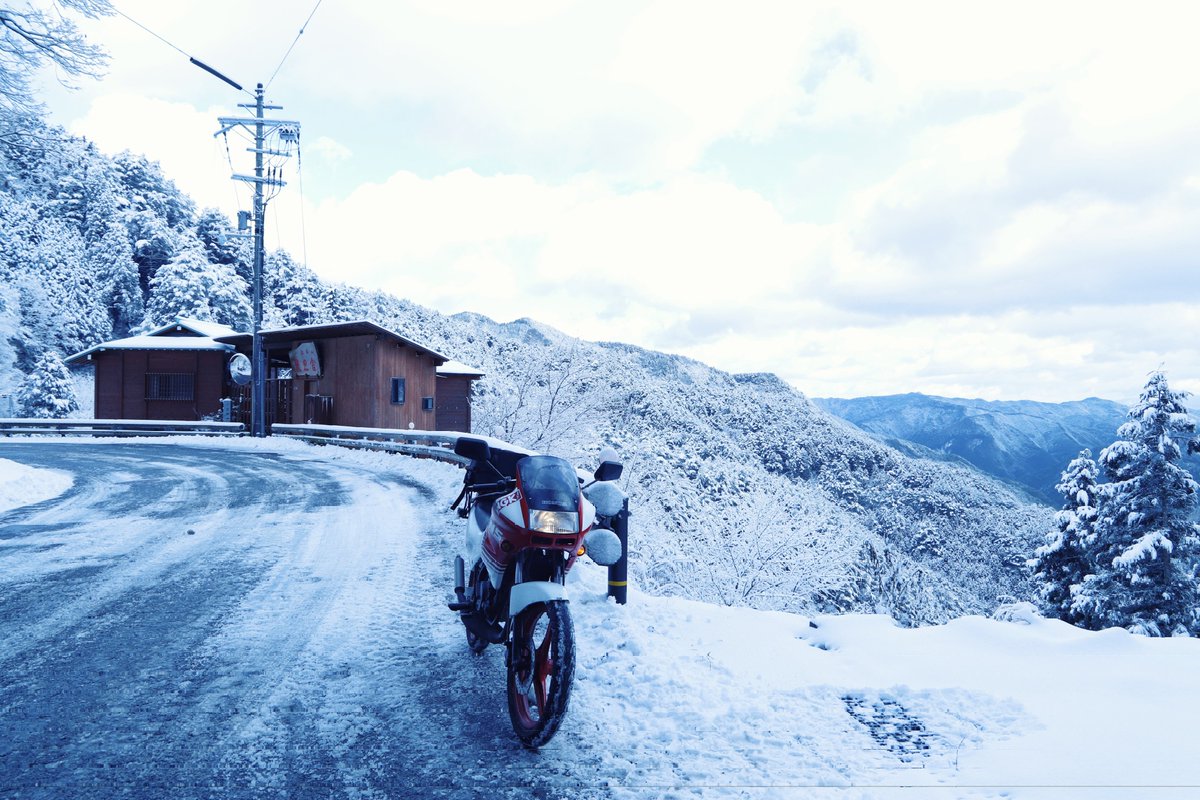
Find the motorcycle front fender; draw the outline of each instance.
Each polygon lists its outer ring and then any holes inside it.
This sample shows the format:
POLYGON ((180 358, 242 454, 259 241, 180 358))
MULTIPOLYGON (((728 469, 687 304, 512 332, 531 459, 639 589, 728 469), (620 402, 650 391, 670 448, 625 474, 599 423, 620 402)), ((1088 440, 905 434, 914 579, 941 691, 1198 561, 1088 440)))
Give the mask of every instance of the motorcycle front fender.
POLYGON ((509 602, 509 617, 515 616, 521 611, 532 604, 567 598, 567 593, 564 585, 554 582, 544 582, 537 581, 517 584, 511 588, 509 602))

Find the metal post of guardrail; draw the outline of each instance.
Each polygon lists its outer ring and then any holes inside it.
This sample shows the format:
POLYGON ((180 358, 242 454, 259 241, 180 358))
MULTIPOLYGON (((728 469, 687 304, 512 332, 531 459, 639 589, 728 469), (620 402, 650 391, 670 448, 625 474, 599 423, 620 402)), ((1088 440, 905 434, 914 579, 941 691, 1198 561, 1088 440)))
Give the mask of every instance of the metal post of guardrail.
POLYGON ((608 580, 608 596, 614 597, 616 604, 627 604, 628 576, 628 528, 629 512, 628 497, 623 502, 621 511, 612 519, 613 529, 621 543, 621 555, 618 561, 609 567, 608 580))

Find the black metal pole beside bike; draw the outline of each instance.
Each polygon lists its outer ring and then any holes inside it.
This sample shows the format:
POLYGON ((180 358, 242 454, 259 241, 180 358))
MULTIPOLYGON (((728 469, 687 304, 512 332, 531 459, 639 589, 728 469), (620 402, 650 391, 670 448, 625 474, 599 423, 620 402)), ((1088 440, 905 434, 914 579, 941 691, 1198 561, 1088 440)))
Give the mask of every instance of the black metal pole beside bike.
POLYGON ((629 513, 628 498, 623 501, 621 511, 612 519, 613 529, 620 541, 622 550, 619 560, 609 568, 608 581, 608 595, 615 598, 617 604, 627 604, 628 574, 628 525, 629 513))

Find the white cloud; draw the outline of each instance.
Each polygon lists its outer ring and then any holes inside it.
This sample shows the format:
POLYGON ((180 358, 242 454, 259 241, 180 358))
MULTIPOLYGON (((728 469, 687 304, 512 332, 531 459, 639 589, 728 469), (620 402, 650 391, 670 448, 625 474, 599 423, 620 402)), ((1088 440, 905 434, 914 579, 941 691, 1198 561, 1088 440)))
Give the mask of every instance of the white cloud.
POLYGON ((336 164, 348 160, 352 155, 351 150, 347 147, 327 136, 318 136, 313 142, 307 145, 305 151, 329 163, 336 164))
MULTIPOLYGON (((267 241, 288 247, 327 277, 384 288, 447 311, 471 309, 504 319, 530 315, 581 336, 626 340, 686 352, 729 369, 775 369, 813 395, 915 390, 1046 399, 1136 392, 1147 370, 1163 361, 1182 385, 1200 373, 1196 350, 1179 344, 1200 337, 1200 283, 1192 278, 1200 245, 1200 57, 1191 42, 1200 12, 1189 3, 1104 8, 1083 2, 980 4, 922 2, 694 4, 676 0, 630 0, 613 4, 545 0, 514 6, 422 0, 384 4, 349 0, 320 8, 271 90, 304 125, 309 172, 303 228, 296 181, 272 205, 267 241), (811 220, 785 209, 820 209, 811 220), (1169 318, 1171 336, 1153 324, 1169 318)), ((121 19, 97 24, 114 53, 113 79, 84 95, 103 93, 72 126, 107 149, 144 151, 203 205, 237 206, 223 143, 211 138, 220 104, 245 100, 121 19)), ((158 3, 126 0, 121 9, 239 80, 264 79, 274 69, 309 9, 214 0, 183 15, 158 3)))
POLYGON ((635 328, 653 334, 652 319, 665 328, 690 313, 710 309, 744 308, 780 292, 792 292, 807 282, 804 261, 820 241, 820 232, 811 226, 786 223, 761 196, 712 179, 683 178, 655 189, 623 194, 589 176, 561 186, 548 186, 523 176, 481 176, 465 170, 427 180, 400 172, 383 184, 364 185, 344 200, 322 202, 307 213, 312 266, 330 277, 384 287, 446 310, 475 310, 505 319, 529 315, 569 330, 635 328), (620 296, 621 302, 596 302, 596 295, 620 296))

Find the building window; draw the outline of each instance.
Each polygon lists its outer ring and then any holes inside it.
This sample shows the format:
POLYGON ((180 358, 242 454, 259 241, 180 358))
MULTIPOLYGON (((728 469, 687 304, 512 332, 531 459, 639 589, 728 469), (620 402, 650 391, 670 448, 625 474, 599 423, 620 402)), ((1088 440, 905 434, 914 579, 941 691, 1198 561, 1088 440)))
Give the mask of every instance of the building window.
POLYGON ((403 405, 405 401, 405 378, 401 377, 393 377, 391 380, 391 404, 403 405))
POLYGON ((434 397, 423 397, 422 400, 422 409, 425 411, 434 411, 434 397))
POLYGON ((194 401, 194 390, 195 376, 191 373, 146 373, 146 400, 194 401))

